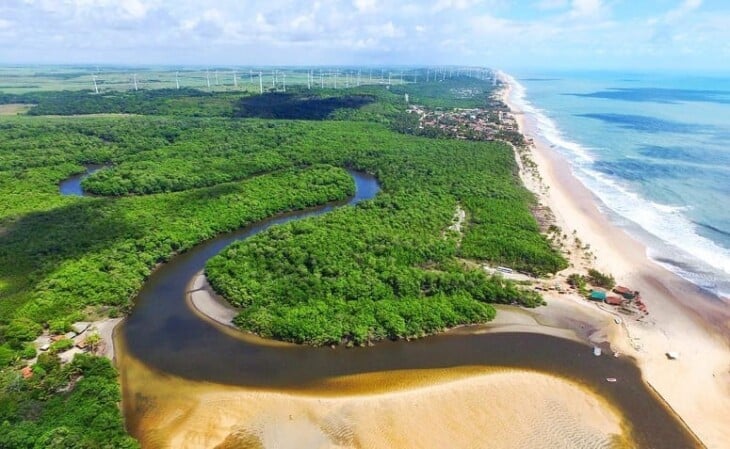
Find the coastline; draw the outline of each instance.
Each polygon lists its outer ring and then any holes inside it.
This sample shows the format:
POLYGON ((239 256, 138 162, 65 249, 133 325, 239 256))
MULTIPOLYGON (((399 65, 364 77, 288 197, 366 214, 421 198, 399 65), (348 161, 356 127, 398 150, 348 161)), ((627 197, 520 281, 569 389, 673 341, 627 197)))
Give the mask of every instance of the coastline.
MULTIPOLYGON (((618 281, 640 291, 650 313, 647 318, 640 321, 630 317, 624 317, 622 329, 608 337, 613 349, 635 358, 647 382, 689 426, 707 446, 720 448, 730 440, 730 430, 726 424, 730 419, 730 313, 709 298, 695 286, 653 262, 646 255, 646 248, 608 220, 599 210, 597 198, 572 174, 569 163, 542 138, 533 118, 517 107, 513 97, 515 80, 500 71, 499 77, 506 86, 502 91, 502 99, 514 115, 521 133, 535 142, 527 148, 530 157, 536 166, 539 177, 522 169, 520 174, 526 187, 535 194, 540 204, 549 207, 555 216, 555 223, 566 233, 575 232, 582 242, 589 244, 595 258, 592 264, 598 269, 613 274, 618 281), (679 360, 668 360, 665 354, 672 350, 680 354, 679 360)), ((576 268, 580 268, 580 262, 570 257, 576 268)))

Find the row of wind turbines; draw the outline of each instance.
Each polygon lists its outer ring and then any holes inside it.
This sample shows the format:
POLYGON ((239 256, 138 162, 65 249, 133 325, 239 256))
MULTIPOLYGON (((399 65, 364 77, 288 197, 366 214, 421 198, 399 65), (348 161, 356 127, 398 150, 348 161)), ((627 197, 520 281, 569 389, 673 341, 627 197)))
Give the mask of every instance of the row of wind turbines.
MULTIPOLYGON (((145 84, 160 88, 173 86, 178 90, 184 87, 200 89, 204 87, 210 90, 218 90, 231 87, 235 90, 255 88, 257 83, 259 93, 263 94, 269 79, 271 83, 270 91, 287 91, 287 73, 299 84, 305 84, 302 78, 306 76, 307 89, 318 88, 347 88, 365 85, 384 85, 388 87, 395 84, 415 83, 419 81, 435 82, 463 76, 487 80, 491 79, 494 85, 497 81, 494 71, 485 68, 475 67, 426 67, 424 68, 394 71, 388 68, 326 69, 291 69, 287 70, 275 69, 261 70, 249 69, 248 74, 240 70, 223 71, 215 70, 205 69, 205 71, 184 71, 188 76, 184 84, 181 80, 180 71, 175 71, 174 85, 171 78, 166 81, 159 79, 148 79, 145 84)), ((139 90, 142 83, 137 73, 133 73, 122 83, 135 91, 139 90)), ((91 75, 95 94, 99 94, 102 76, 99 68, 91 75)), ((165 74, 172 72, 161 72, 165 74)))

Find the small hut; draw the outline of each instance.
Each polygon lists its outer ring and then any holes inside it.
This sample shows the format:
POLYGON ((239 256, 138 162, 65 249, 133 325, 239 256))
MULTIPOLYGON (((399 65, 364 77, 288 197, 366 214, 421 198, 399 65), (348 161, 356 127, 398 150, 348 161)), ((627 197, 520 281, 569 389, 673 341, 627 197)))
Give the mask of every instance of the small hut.
POLYGON ((614 288, 613 291, 618 294, 629 300, 634 299, 636 295, 636 293, 630 289, 626 287, 622 286, 619 285, 614 288))
POLYGON ((605 302, 610 305, 619 306, 621 306, 625 301, 622 297, 611 295, 612 296, 607 296, 605 302))
POLYGON ((601 290, 592 290, 589 296, 590 301, 591 300, 598 301, 602 302, 606 300, 606 292, 601 290))

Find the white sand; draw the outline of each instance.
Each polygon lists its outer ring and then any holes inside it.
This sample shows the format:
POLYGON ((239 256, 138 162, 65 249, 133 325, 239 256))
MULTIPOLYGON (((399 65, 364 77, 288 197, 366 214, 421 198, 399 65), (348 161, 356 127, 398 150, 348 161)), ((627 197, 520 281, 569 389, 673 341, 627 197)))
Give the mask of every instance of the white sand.
MULTIPOLYGON (((730 350, 727 343, 730 333, 730 312, 727 307, 712 303, 692 285, 652 262, 646 256, 646 248, 609 222, 596 206, 598 200, 571 173, 567 162, 539 137, 536 125, 510 103, 511 87, 504 90, 505 101, 515 113, 523 133, 536 141, 531 148, 531 157, 537 165, 542 182, 522 172, 524 183, 535 193, 542 204, 549 206, 555 215, 557 224, 570 236, 574 229, 582 242, 590 244, 591 251, 596 255, 595 266, 600 270, 612 273, 622 283, 640 291, 650 313, 645 323, 626 318, 622 331, 611 334, 611 344, 622 352, 636 357, 646 379, 684 420, 709 448, 730 448, 730 350), (671 361, 664 354, 669 351, 680 352, 680 360, 671 361)), ((510 82, 510 77, 502 76, 503 81, 510 82)))
POLYGON ((187 290, 187 299, 193 310, 200 316, 211 320, 225 326, 234 327, 232 322, 238 311, 213 291, 203 271, 200 271, 193 279, 187 290))

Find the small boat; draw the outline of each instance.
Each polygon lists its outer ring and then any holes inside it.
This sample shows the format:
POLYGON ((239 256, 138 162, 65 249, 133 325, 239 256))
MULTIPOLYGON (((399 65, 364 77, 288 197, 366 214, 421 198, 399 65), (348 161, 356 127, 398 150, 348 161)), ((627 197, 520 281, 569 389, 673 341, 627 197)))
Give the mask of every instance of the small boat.
POLYGON ((613 383, 617 381, 617 379, 613 377, 608 377, 607 376, 606 381, 609 382, 613 383))
POLYGON ((595 346, 593 350, 594 357, 595 356, 600 356, 602 352, 601 348, 595 346))

